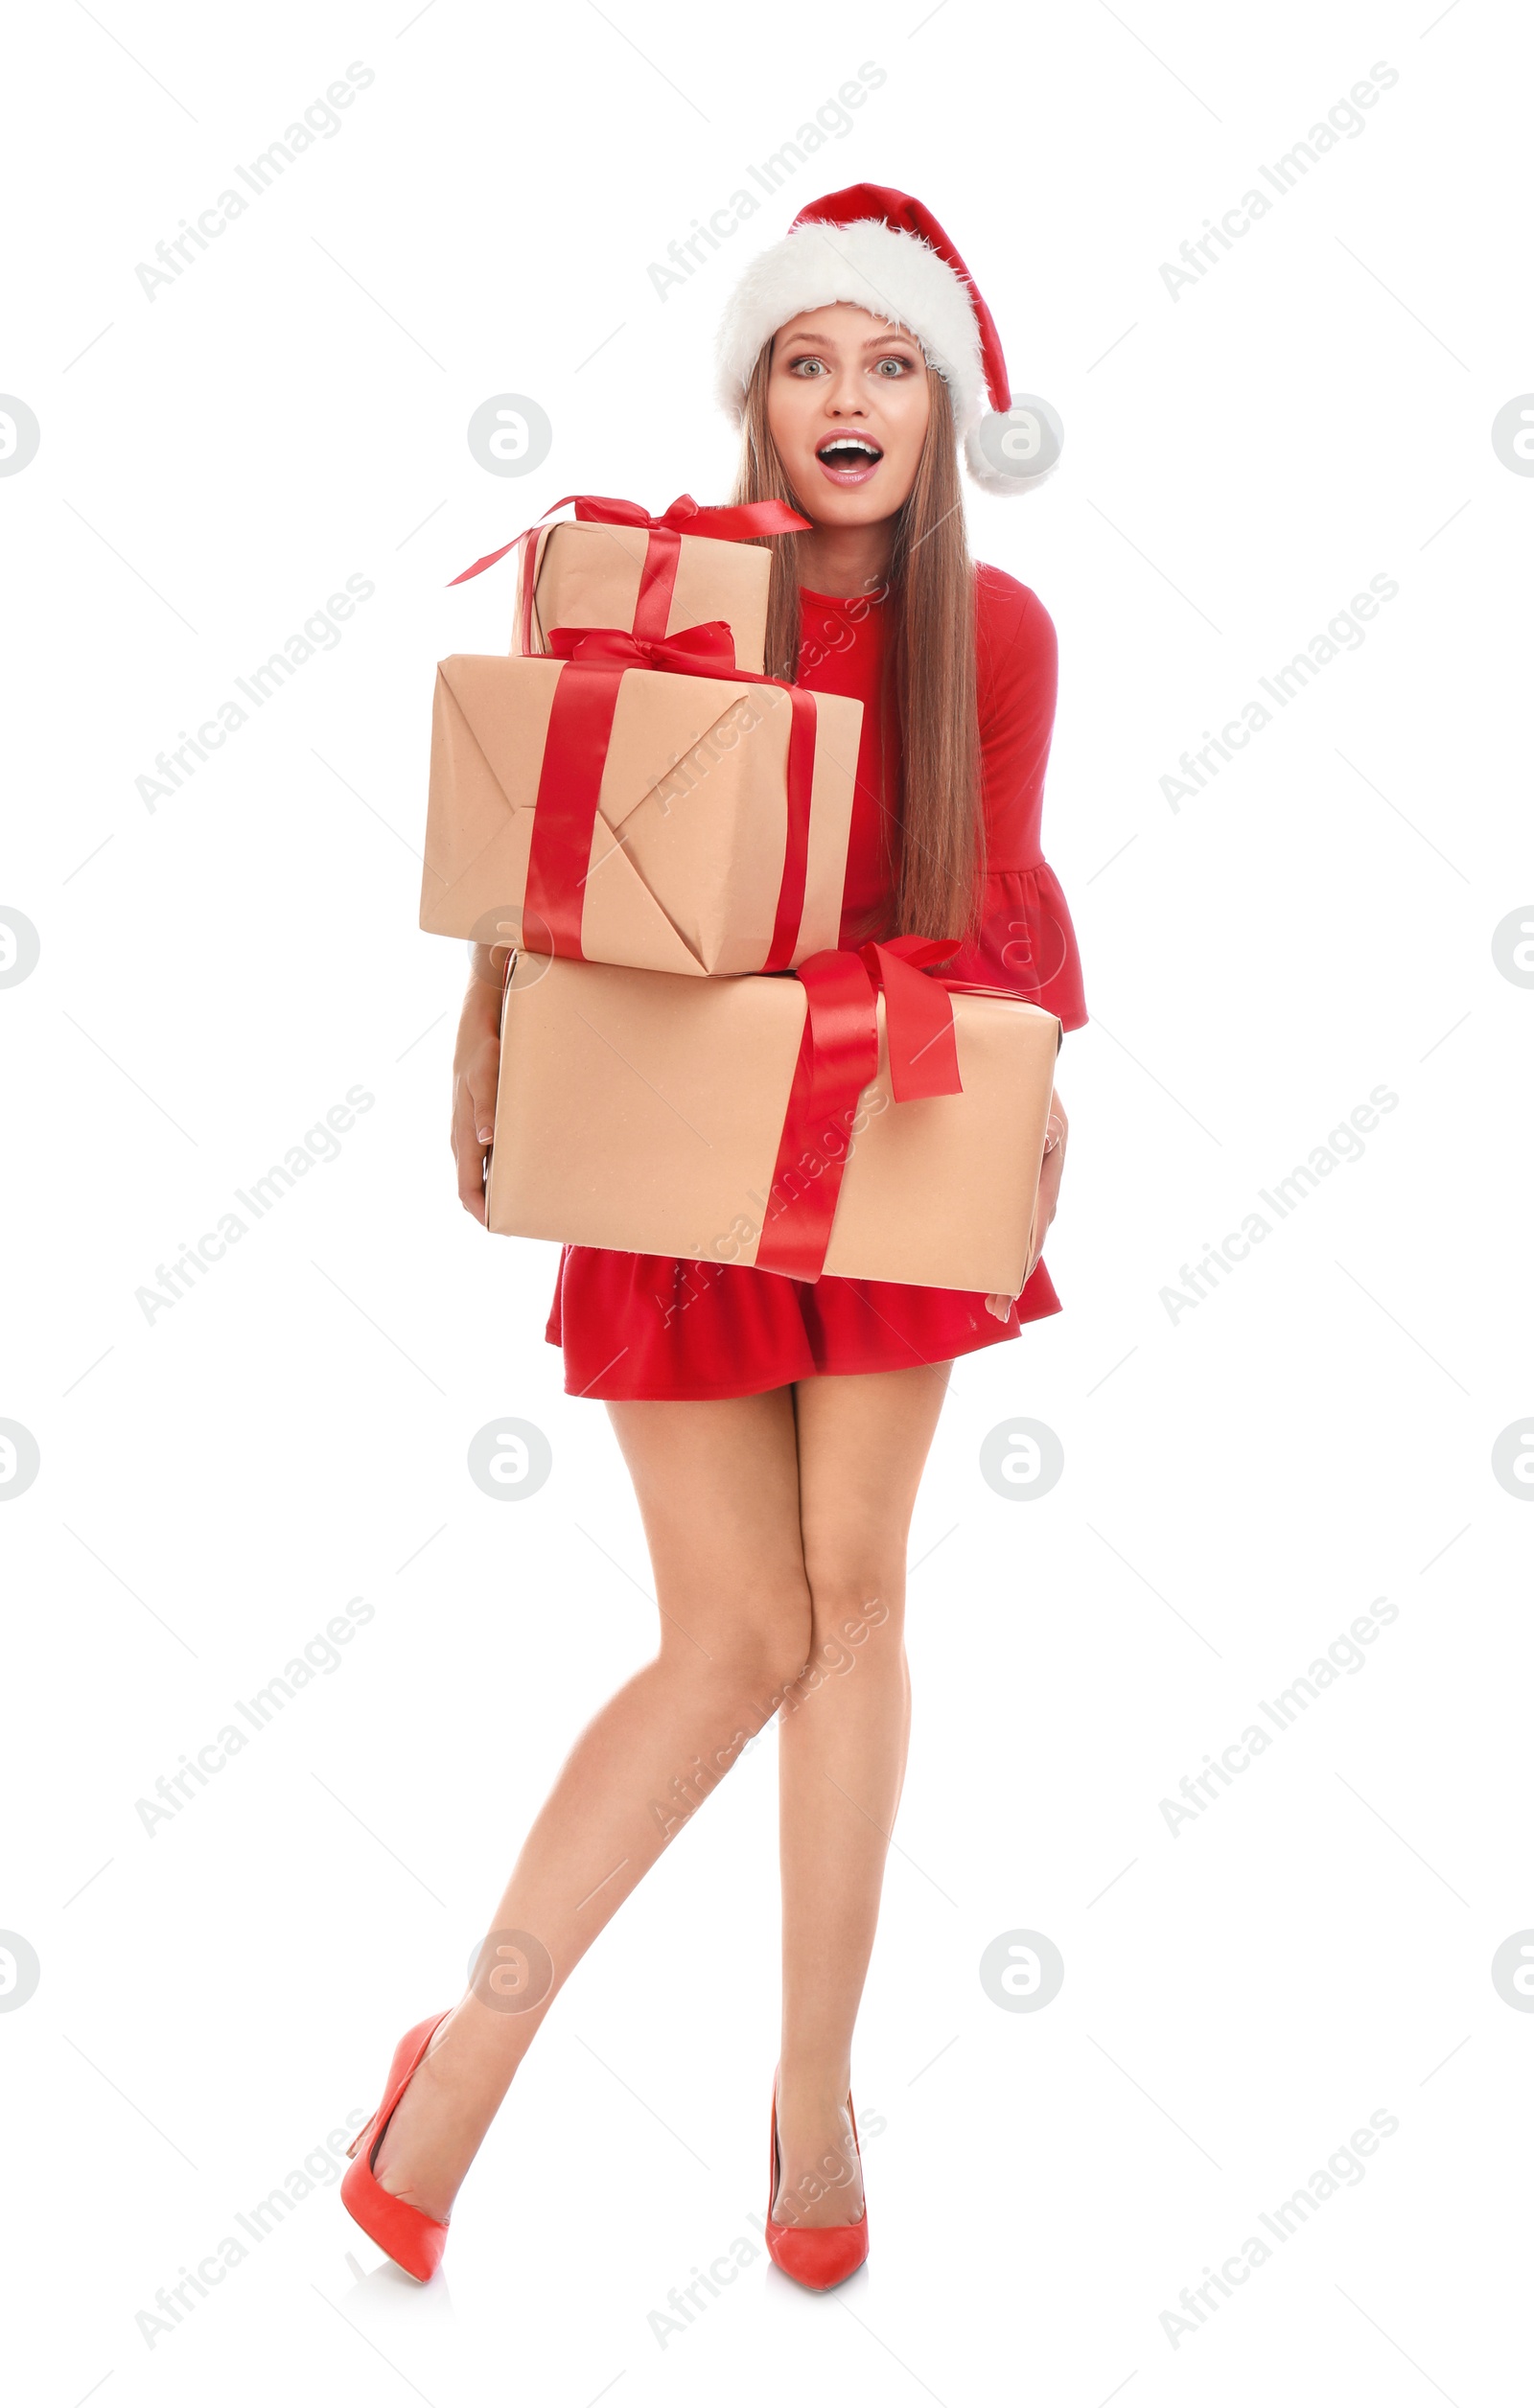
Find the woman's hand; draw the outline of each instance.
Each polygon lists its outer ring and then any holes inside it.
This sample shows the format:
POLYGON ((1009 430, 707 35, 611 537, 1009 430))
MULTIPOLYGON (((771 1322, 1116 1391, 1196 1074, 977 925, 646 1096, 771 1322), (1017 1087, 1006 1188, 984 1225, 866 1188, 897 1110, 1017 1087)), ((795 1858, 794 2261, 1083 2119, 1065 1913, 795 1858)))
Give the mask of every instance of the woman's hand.
POLYGON ((482 1225, 486 1223, 485 1151, 493 1141, 500 1057, 500 1005, 506 948, 472 947, 473 965, 454 1051, 450 1140, 455 1161, 460 1202, 482 1225))
MULTIPOLYGON (((1062 1173, 1068 1129, 1066 1116, 1058 1095, 1052 1095, 1035 1210, 1034 1241, 1024 1274, 1023 1286, 1031 1276, 1042 1252, 1045 1235, 1055 1216, 1062 1173)), ((986 1308, 1001 1321, 1007 1320, 1016 1299, 997 1294, 986 1297, 986 1308)))

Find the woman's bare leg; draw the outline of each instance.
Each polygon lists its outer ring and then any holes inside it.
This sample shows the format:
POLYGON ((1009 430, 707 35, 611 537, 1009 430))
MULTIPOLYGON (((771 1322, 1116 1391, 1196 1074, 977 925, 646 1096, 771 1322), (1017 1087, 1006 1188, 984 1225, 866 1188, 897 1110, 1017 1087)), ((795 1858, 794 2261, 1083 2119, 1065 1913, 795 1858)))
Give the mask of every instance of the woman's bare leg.
POLYGON ((781 2180, 774 2213, 779 2221, 817 2227, 857 2220, 863 2193, 847 2113, 852 2034, 874 1935, 888 1841, 903 1783, 909 1725, 909 1681, 903 1641, 906 1549, 911 1513, 952 1367, 945 1363, 870 1375, 822 1378, 797 1385, 801 1532, 814 1614, 808 1666, 783 1704, 779 1725, 779 1794, 783 1927, 782 2026, 778 2117, 781 2180))
POLYGON ((810 1607, 802 1554, 794 1393, 785 1388, 761 1396, 712 1401, 629 1401, 609 1406, 643 1516, 662 1616, 660 1653, 608 1702, 580 1735, 527 1836, 491 1926, 493 1933, 530 1935, 534 1950, 511 1942, 498 1962, 487 1954, 389 2124, 375 2168, 384 2186, 442 2221, 522 2058, 565 1979, 698 1801, 774 1710, 810 1653, 810 1607))

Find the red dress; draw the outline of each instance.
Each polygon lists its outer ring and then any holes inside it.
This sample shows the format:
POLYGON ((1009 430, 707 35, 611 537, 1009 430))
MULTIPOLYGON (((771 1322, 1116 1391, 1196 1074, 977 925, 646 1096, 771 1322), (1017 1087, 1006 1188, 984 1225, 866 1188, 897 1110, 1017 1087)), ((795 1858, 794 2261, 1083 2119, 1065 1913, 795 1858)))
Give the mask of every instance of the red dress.
MULTIPOLYGON (((1022 1323, 1059 1311, 1060 1303, 1041 1259, 1005 1322, 990 1315, 980 1294, 826 1276, 808 1284, 757 1268, 565 1246, 546 1337, 563 1347, 566 1392, 606 1399, 713 1399, 756 1393, 818 1375, 862 1373, 946 1360, 1018 1333, 1022 1323)), ((1058 652, 1053 622, 1036 595, 1004 571, 977 567, 977 668, 987 858, 981 934, 946 965, 962 978, 1007 987, 1056 1013, 1068 1030, 1087 1020, 1076 938, 1062 892, 1038 847, 1043 784, 1055 713, 1058 652)), ((802 587, 801 683, 816 690, 855 697, 865 704, 840 941, 856 942, 889 890, 881 835, 883 787, 878 702, 886 641, 885 603, 825 596, 802 587)))

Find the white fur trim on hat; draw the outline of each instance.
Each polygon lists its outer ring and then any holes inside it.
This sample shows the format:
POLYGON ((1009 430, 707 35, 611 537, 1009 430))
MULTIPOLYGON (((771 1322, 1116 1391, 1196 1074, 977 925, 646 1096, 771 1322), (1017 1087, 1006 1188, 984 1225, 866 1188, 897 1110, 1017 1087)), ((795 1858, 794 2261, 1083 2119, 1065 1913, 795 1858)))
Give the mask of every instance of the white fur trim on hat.
POLYGON ((726 307, 718 337, 719 400, 737 425, 743 417, 746 386, 762 346, 783 325, 806 311, 837 302, 850 303, 909 331, 948 383, 957 432, 962 439, 982 416, 987 389, 979 329, 966 284, 921 237, 870 218, 843 227, 810 223, 795 228, 749 265, 726 307))

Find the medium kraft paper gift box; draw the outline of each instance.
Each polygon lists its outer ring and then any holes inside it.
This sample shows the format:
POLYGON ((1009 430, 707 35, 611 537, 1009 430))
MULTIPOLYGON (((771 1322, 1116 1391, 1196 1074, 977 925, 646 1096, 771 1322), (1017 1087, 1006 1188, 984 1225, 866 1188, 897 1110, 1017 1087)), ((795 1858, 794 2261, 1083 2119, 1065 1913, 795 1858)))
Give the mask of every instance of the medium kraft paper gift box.
POLYGON ((914 1035, 907 994, 870 986, 848 999, 860 956, 823 956, 795 976, 697 981, 523 953, 510 966, 503 1005, 496 1133, 486 1188, 490 1231, 668 1257, 755 1265, 807 1279, 825 1274, 1002 1294, 1017 1293, 1029 1262, 1060 1023, 1037 1005, 988 991, 938 990, 951 1020, 947 1072, 919 998, 914 1035), (830 1013, 829 1071, 819 1077, 805 1025, 830 1013), (960 1091, 911 1095, 913 1067, 917 1085, 957 1085, 960 1091))
POLYGON ((455 656, 437 665, 420 925, 428 931, 686 976, 733 975, 785 967, 837 942, 863 705, 742 675, 732 667, 729 629, 715 623, 651 645, 617 631, 558 631, 553 658, 455 656))
POLYGON ((771 553, 760 545, 683 535, 679 540, 674 573, 662 599, 644 585, 653 537, 643 529, 613 524, 562 522, 541 531, 523 563, 517 612, 517 652, 529 655, 546 653, 549 633, 557 627, 623 627, 640 635, 662 637, 704 621, 722 619, 732 628, 738 665, 756 674, 763 670, 771 553))
POLYGON ((463 583, 516 550, 519 575, 512 653, 527 656, 545 654, 553 629, 564 627, 619 627, 644 638, 662 638, 699 623, 722 618, 732 630, 738 666, 758 675, 763 669, 771 553, 756 538, 806 529, 811 522, 781 501, 702 507, 685 493, 657 518, 633 501, 588 495, 563 497, 544 518, 572 502, 575 521, 538 524, 463 571, 453 583, 463 583))

